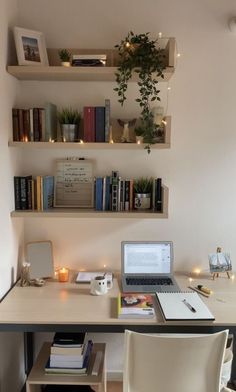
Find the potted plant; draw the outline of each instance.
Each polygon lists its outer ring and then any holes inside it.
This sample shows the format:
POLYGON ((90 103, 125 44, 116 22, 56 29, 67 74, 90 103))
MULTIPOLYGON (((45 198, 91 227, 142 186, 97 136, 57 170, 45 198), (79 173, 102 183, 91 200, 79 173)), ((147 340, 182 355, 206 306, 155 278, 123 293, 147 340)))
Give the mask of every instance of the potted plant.
POLYGON ((66 49, 62 49, 58 51, 59 56, 61 61, 61 65, 66 67, 70 67, 71 64, 70 63, 71 53, 66 49))
POLYGON ((58 119, 61 127, 62 137, 63 141, 68 142, 73 142, 78 140, 78 130, 81 117, 80 113, 75 109, 67 108, 63 108, 58 114, 58 119))
POLYGON ((150 144, 155 143, 155 138, 157 130, 157 126, 154 122, 154 117, 149 103, 156 101, 160 101, 159 93, 160 91, 157 87, 159 77, 164 78, 163 72, 166 67, 165 54, 164 49, 159 48, 157 45, 157 39, 155 40, 150 39, 149 33, 140 34, 136 35, 131 30, 126 37, 119 44, 115 46, 118 50, 119 57, 118 68, 116 75, 117 86, 114 90, 118 93, 118 101, 123 105, 126 99, 126 94, 128 87, 128 82, 131 78, 133 72, 137 73, 139 77, 139 97, 135 99, 138 103, 141 109, 141 127, 143 130, 143 139, 147 146, 145 147, 150 153, 150 144))
POLYGON ((145 177, 141 177, 139 178, 134 180, 134 208, 137 209, 150 209, 151 205, 151 199, 153 184, 153 179, 151 178, 145 177))

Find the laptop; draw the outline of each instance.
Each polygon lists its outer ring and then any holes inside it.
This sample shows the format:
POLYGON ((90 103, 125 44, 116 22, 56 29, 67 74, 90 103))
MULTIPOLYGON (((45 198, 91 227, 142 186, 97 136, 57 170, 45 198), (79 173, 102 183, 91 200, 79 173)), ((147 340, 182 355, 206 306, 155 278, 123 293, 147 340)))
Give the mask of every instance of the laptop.
POLYGON ((173 276, 173 243, 170 241, 122 241, 121 246, 121 270, 122 288, 123 292, 162 292, 166 291, 169 292, 180 291, 179 287, 173 276))

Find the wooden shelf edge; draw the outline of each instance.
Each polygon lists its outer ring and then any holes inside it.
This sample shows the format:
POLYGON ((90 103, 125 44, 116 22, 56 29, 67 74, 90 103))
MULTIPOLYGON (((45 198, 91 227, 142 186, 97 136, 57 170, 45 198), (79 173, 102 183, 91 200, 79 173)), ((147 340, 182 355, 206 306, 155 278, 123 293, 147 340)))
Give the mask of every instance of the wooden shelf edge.
MULTIPOLYGON (((117 67, 73 67, 51 66, 20 66, 15 65, 11 66, 7 66, 7 70, 9 74, 10 74, 19 80, 52 81, 110 81, 115 82, 116 78, 115 74, 117 71, 117 67)), ((161 82, 169 81, 175 70, 175 66, 166 67, 163 73, 164 74, 164 78, 157 79, 161 82)), ((131 78, 130 82, 137 82, 139 77, 135 74, 131 78)))
POLYGON ((66 209, 61 209, 56 208, 46 211, 37 211, 27 210, 11 211, 11 218, 87 218, 99 218, 128 219, 167 219, 168 215, 167 210, 161 213, 149 211, 147 212, 140 212, 136 211, 128 212, 130 211, 124 212, 100 211, 88 210, 71 210, 70 208, 66 209))
MULTIPOLYGON (((120 149, 121 150, 141 150, 145 148, 145 144, 129 143, 89 143, 55 142, 56 143, 48 142, 27 142, 9 141, 8 144, 9 147, 14 147, 26 149, 67 149, 92 150, 97 149, 116 150, 120 149)), ((169 139, 167 143, 158 143, 151 145, 151 149, 155 150, 160 149, 170 149, 170 144, 169 139)))

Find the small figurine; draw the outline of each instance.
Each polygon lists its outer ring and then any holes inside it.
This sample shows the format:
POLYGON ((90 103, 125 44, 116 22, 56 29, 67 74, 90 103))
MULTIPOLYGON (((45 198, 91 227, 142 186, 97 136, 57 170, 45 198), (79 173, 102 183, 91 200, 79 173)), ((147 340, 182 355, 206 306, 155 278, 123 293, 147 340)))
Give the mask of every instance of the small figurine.
POLYGON ((134 126, 136 121, 136 119, 128 120, 124 120, 118 119, 117 121, 119 125, 123 127, 123 133, 121 137, 121 142, 125 143, 129 143, 131 142, 130 138, 129 127, 134 126))

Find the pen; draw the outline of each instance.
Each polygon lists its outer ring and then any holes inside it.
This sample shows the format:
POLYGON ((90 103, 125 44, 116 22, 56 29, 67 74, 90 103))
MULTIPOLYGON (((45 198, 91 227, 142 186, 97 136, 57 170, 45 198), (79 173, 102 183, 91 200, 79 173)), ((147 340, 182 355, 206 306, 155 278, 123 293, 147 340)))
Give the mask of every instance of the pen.
POLYGON ((189 304, 186 299, 183 299, 183 303, 193 312, 195 313, 196 311, 196 309, 189 304))

